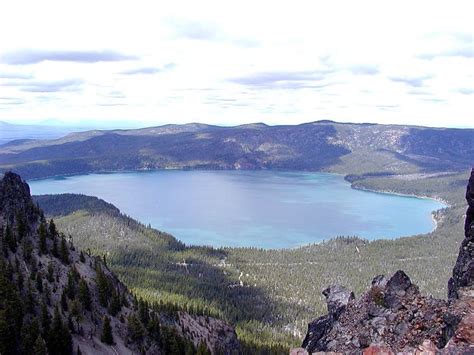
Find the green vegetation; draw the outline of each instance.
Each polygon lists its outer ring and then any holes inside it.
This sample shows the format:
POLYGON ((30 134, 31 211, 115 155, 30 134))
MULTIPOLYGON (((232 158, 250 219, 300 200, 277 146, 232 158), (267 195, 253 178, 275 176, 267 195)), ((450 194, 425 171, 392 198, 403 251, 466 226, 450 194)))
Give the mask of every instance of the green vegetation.
MULTIPOLYGON (((55 215, 58 229, 74 237, 74 243, 96 255, 106 255, 109 266, 132 291, 161 310, 172 313, 182 309, 192 313, 220 317, 235 325, 245 352, 252 352, 285 353, 290 346, 299 345, 308 322, 326 311, 324 298, 321 291, 329 285, 336 283, 342 284, 359 294, 365 290, 374 276, 380 274, 389 275, 402 268, 423 291, 442 298, 446 297, 446 287, 463 235, 464 193, 467 173, 395 175, 388 174, 351 176, 354 187, 427 196, 447 201, 451 206, 436 213, 434 217, 438 223, 438 228, 430 234, 390 240, 365 241, 355 237, 339 237, 324 243, 286 250, 267 250, 252 248, 233 248, 215 249, 203 247, 187 247, 168 234, 157 231, 119 213, 116 208, 95 198, 77 195, 38 196, 36 200, 48 215, 55 215), (56 211, 69 211, 59 216, 56 211)), ((139 336, 141 330, 137 327, 131 333, 139 336)))

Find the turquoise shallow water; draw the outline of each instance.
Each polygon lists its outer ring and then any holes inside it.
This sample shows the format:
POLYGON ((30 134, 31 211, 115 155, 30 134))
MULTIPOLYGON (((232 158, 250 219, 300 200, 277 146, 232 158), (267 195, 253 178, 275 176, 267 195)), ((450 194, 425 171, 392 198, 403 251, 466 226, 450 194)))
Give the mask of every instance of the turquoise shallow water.
POLYGON ((238 246, 272 248, 284 248, 319 242, 337 236, 358 236, 369 239, 392 238, 429 232, 435 227, 430 213, 445 206, 433 200, 353 190, 341 175, 322 173, 268 171, 190 171, 172 170, 162 171, 96 174, 28 181, 33 194, 80 193, 99 197, 115 205, 123 212, 144 223, 172 234, 187 244, 221 246, 238 246))

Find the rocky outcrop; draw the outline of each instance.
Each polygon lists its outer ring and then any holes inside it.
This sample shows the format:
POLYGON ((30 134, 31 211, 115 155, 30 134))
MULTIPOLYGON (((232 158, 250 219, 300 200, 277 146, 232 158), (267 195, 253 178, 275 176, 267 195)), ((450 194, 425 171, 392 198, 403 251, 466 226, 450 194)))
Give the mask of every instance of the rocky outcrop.
POLYGON ((328 304, 328 314, 320 317, 308 325, 308 331, 301 348, 293 349, 293 354, 304 355, 309 353, 342 354, 474 354, 474 348, 474 168, 467 189, 466 198, 469 205, 466 216, 465 238, 462 243, 452 277, 449 281, 449 300, 440 300, 422 295, 406 274, 400 270, 389 278, 382 276, 375 277, 369 290, 356 300, 349 291, 340 286, 332 286, 323 292, 328 304))
POLYGON ((0 224, 14 224, 17 218, 25 218, 25 224, 33 223, 38 217, 40 213, 39 209, 36 207, 31 198, 30 191, 28 184, 22 180, 20 176, 11 172, 7 172, 4 176, 0 175, 0 224))
POLYGON ((346 307, 349 302, 354 299, 354 294, 343 287, 339 285, 334 285, 323 291, 323 294, 326 298, 328 314, 319 318, 309 325, 307 335, 303 342, 303 347, 311 350, 328 348, 328 336, 334 323, 338 321, 339 317, 346 307))
POLYGON ((207 348, 211 350, 212 354, 237 354, 240 350, 240 345, 234 328, 224 321, 215 318, 203 316, 194 315, 184 312, 179 312, 178 319, 178 329, 182 335, 192 341, 196 348, 202 343, 206 344, 207 348))
POLYGON ((466 199, 468 204, 468 208, 466 213, 465 228, 465 237, 460 247, 458 257, 453 271, 453 275, 448 284, 448 297, 451 299, 459 298, 459 293, 462 288, 474 288, 474 170, 473 168, 466 193, 466 199))
POLYGON ((307 336, 302 346, 310 353, 319 351, 330 352, 356 353, 374 344, 382 344, 386 347, 403 350, 412 348, 418 344, 419 340, 427 339, 436 344, 441 344, 444 325, 443 315, 448 309, 447 302, 423 296, 403 271, 398 271, 388 279, 382 276, 378 276, 373 280, 371 288, 358 299, 348 298, 344 305, 338 308, 339 312, 330 311, 328 315, 319 318, 309 325, 307 336))

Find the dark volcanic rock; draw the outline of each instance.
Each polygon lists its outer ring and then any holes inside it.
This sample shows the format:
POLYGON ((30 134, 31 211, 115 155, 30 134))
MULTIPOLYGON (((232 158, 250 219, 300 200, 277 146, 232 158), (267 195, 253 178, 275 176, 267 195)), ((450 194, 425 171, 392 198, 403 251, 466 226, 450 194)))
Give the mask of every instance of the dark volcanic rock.
POLYGON ((384 300, 386 305, 393 310, 397 310, 403 307, 401 300, 408 290, 412 285, 411 281, 407 275, 403 271, 399 270, 389 280, 386 285, 384 300))
POLYGON ((457 261, 453 270, 453 275, 448 284, 448 297, 451 299, 459 298, 459 289, 461 288, 474 286, 474 170, 473 168, 471 175, 468 186, 467 185, 466 198, 469 206, 466 213, 465 230, 465 238, 461 244, 457 261))
MULTIPOLYGON (((320 351, 328 352, 359 353, 364 349, 375 344, 383 344, 394 351, 410 351, 427 339, 436 345, 443 342, 442 334, 446 325, 442 319, 448 308, 447 301, 435 299, 421 295, 418 289, 404 272, 398 270, 387 282, 385 278, 379 276, 374 279, 372 287, 357 300, 347 296, 341 299, 347 301, 338 307, 328 305, 329 314, 319 318, 309 325, 308 332, 302 346, 310 353, 320 351)), ((334 297, 327 297, 328 301, 334 301, 334 297)), ((350 293, 346 290, 345 295, 350 293)))
POLYGON ((322 292, 326 299, 328 310, 328 314, 317 319, 308 325, 308 332, 302 346, 312 352, 319 350, 326 350, 327 346, 327 336, 329 331, 333 328, 339 317, 346 307, 348 303, 354 299, 354 294, 345 288, 339 285, 333 285, 326 289, 322 292))
POLYGON ((329 314, 331 314, 336 318, 338 318, 340 314, 345 308, 349 302, 354 299, 354 294, 345 288, 339 285, 333 285, 322 292, 326 299, 329 314))
MULTIPOLYGON (((31 198, 29 186, 16 174, 9 172, 7 172, 0 181, 0 216, 6 224, 12 225, 19 216, 19 213, 30 221, 35 220, 39 213, 31 198)), ((1 225, 2 220, 0 220, 1 225)))

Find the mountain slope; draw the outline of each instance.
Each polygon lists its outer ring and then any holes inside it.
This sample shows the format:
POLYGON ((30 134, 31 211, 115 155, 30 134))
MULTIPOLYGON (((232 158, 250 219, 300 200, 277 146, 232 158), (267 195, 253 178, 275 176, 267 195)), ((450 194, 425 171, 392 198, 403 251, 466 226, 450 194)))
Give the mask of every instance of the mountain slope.
POLYGON ((361 124, 339 124, 329 120, 292 126, 268 126, 259 124, 230 127, 221 127, 197 124, 181 125, 172 125, 134 130, 92 131, 73 134, 58 140, 28 142, 0 147, 0 170, 13 169, 27 178, 35 178, 63 174, 84 173, 108 170, 130 170, 172 168, 238 169, 273 169, 322 170, 356 174, 371 172, 386 173, 405 173, 409 172, 461 170, 473 164, 474 148, 474 130, 464 129, 441 129, 407 126, 361 124))
POLYGON ((109 269, 105 258, 96 257, 75 248, 71 239, 60 233, 52 220, 47 223, 42 212, 31 198, 28 185, 13 173, 6 173, 0 183, 0 350, 1 354, 41 354, 47 350, 49 354, 130 354, 135 353, 162 354, 194 354, 196 350, 227 353, 240 350, 233 328, 218 319, 195 317, 184 312, 170 313, 161 311, 157 306, 135 298, 109 269))

